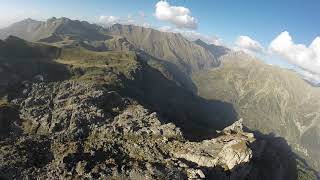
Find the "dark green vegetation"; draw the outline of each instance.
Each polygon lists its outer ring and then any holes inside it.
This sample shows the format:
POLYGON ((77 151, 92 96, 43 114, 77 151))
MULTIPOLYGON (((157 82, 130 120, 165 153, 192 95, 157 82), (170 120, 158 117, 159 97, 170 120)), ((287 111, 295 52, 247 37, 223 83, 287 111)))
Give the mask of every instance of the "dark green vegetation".
MULTIPOLYGON (((270 66, 242 53, 235 53, 224 47, 206 44, 202 41, 190 42, 178 34, 161 32, 152 29, 128 25, 114 25, 107 29, 81 21, 74 21, 64 18, 53 18, 45 22, 34 21, 29 19, 0 31, 0 36, 6 37, 11 34, 33 42, 31 43, 12 36, 0 42, 0 114, 7 114, 0 122, 2 135, 27 133, 44 134, 61 131, 66 124, 61 127, 50 122, 62 118, 59 112, 74 106, 73 102, 87 103, 87 96, 93 99, 91 103, 100 107, 113 118, 125 109, 123 104, 139 104, 153 112, 157 112, 161 118, 161 123, 173 123, 180 127, 185 139, 197 141, 214 137, 217 131, 231 124, 240 117, 244 119, 244 123, 249 129, 267 134, 274 133, 286 139, 279 139, 272 136, 267 139, 262 158, 253 160, 255 169, 249 179, 262 176, 274 179, 280 174, 285 176, 289 171, 293 179, 315 179, 314 172, 301 158, 293 153, 290 147, 314 167, 319 169, 320 150, 320 111, 320 90, 309 85, 294 72, 270 66), (97 89, 112 94, 95 100, 95 93, 89 91, 97 89), (49 118, 40 111, 41 117, 31 117, 37 109, 46 106, 49 118), (30 121, 42 121, 46 116, 49 120, 45 127, 30 121), (21 119, 15 115, 19 112, 29 115, 21 119), (18 108, 17 102, 25 98, 18 108), (15 125, 24 127, 20 131, 15 125), (72 100, 65 100, 70 96, 72 100), (66 101, 67 103, 60 107, 66 101)), ((90 123, 77 122, 75 117, 75 123, 70 122, 70 127, 82 127, 78 130, 72 129, 73 138, 88 137, 86 128, 91 128, 90 123)), ((47 141, 40 138, 40 150, 43 144, 47 148, 47 141)), ((90 159, 91 155, 86 154, 82 159, 90 159)), ((76 152, 73 156, 78 158, 76 152)))

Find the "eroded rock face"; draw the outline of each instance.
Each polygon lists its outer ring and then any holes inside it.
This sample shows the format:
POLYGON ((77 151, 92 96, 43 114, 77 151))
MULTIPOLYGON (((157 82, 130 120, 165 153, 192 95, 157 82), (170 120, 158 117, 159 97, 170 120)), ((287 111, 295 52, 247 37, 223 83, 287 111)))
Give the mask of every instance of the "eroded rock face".
POLYGON ((121 105, 126 102, 114 92, 97 88, 87 83, 83 83, 68 81, 70 82, 44 84, 46 83, 33 84, 31 87, 27 87, 24 91, 25 97, 12 101, 21 106, 21 118, 27 120, 29 124, 25 129, 27 132, 46 135, 54 133, 65 133, 77 136, 87 136, 89 132, 88 129, 92 129, 96 125, 110 121, 111 114, 115 113, 121 105))
POLYGON ((168 145, 172 145, 172 149, 171 151, 174 157, 188 161, 194 163, 199 167, 205 168, 209 168, 222 167, 226 171, 233 171, 238 166, 249 162, 253 156, 253 151, 250 149, 249 144, 255 141, 253 134, 243 132, 242 127, 241 120, 236 122, 232 125, 224 129, 217 138, 212 139, 199 142, 183 142, 185 143, 178 142, 168 145))
MULTIPOLYGON (((35 178, 44 179, 206 179, 256 179, 259 175, 256 170, 252 168, 252 160, 264 151, 263 143, 256 140, 253 134, 244 132, 242 128, 242 120, 238 121, 221 131, 216 138, 206 140, 199 142, 191 142, 184 138, 181 130, 169 121, 162 118, 156 113, 150 111, 133 100, 123 97, 114 91, 92 84, 70 81, 58 83, 39 83, 27 85, 23 91, 23 96, 11 102, 20 107, 20 118, 22 123, 18 126, 24 133, 15 135, 10 138, 0 140, 0 177, 6 179, 31 179, 35 178)), ((8 127, 13 127, 14 121, 8 121, 8 127)))

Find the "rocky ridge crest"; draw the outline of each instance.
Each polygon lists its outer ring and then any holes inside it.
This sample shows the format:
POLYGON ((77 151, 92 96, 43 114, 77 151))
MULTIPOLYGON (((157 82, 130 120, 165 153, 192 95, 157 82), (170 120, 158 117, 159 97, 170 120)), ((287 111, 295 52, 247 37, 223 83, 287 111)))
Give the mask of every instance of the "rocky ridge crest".
MULTIPOLYGON (((89 178, 121 178, 138 179, 144 177, 148 177, 152 179, 202 179, 218 172, 223 178, 231 177, 238 178, 245 177, 249 171, 247 166, 242 166, 240 171, 238 165, 247 163, 252 159, 254 150, 249 145, 255 141, 254 134, 243 132, 240 121, 221 132, 217 138, 198 142, 191 142, 184 138, 180 129, 173 124, 164 120, 155 113, 150 111, 131 99, 121 97, 118 93, 92 84, 70 81, 55 83, 42 83, 26 84, 21 97, 11 101, 20 107, 20 118, 11 123, 21 122, 14 131, 6 133, 2 138, 0 152, 1 172, 6 172, 0 176, 10 179, 14 178, 21 179, 34 177, 56 179, 63 178, 70 179, 75 177, 80 179, 89 178)), ((3 121, 3 114, 0 119, 3 121)))

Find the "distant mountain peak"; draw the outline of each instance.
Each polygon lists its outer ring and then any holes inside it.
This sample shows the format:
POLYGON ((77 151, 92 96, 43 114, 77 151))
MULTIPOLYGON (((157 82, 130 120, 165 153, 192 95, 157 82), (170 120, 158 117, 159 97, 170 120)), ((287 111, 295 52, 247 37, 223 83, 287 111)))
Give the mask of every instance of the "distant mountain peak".
POLYGON ((43 22, 41 21, 30 18, 25 18, 27 19, 24 19, 20 21, 16 22, 9 26, 9 27, 17 25, 28 24, 37 24, 43 22))
POLYGON ((18 37, 11 35, 10 35, 3 41, 6 42, 26 42, 24 40, 18 37))
POLYGON ((41 22, 39 21, 31 18, 27 18, 19 22, 16 23, 27 22, 41 22))
POLYGON ((58 19, 56 17, 52 17, 47 20, 48 21, 54 21, 58 19))
POLYGON ((200 39, 196 39, 194 42, 198 44, 199 43, 200 43, 208 45, 208 44, 203 41, 200 39))
POLYGON ((27 19, 22 20, 27 22, 30 21, 28 22, 33 21, 38 21, 31 18, 27 18, 27 19))
POLYGON ((219 65, 219 63, 211 53, 206 50, 206 49, 191 42, 178 33, 167 32, 163 32, 155 29, 132 25, 124 25, 116 24, 107 28, 108 32, 112 35, 121 36, 125 37, 127 40, 137 48, 154 57, 160 60, 168 61, 175 64, 184 72, 190 73, 196 71, 213 67, 219 65))
POLYGON ((79 39, 87 40, 100 39, 104 39, 104 35, 99 32, 101 27, 84 21, 74 20, 64 17, 57 18, 53 17, 45 21, 38 21, 30 19, 26 19, 22 21, 15 23, 8 27, 4 29, 0 30, 0 38, 4 39, 10 35, 13 35, 28 41, 34 41, 32 42, 38 41, 45 42, 46 38, 51 40, 54 39, 60 40, 67 36, 75 37, 79 39))
POLYGON ((224 55, 230 52, 231 50, 229 48, 222 46, 218 46, 213 44, 209 44, 200 39, 196 39, 198 40, 192 41, 196 44, 204 48, 210 52, 217 58, 219 58, 224 55))

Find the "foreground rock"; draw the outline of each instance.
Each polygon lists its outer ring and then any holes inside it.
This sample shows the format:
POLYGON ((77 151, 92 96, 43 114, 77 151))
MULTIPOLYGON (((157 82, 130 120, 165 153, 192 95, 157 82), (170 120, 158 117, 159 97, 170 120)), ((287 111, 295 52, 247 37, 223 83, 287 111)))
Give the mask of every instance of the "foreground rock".
MULTIPOLYGON (((72 81, 66 81, 59 83, 45 83, 25 84, 22 96, 10 102, 20 107, 20 116, 13 121, 8 121, 2 110, 0 116, 8 128, 8 132, 0 140, 0 177, 6 179, 141 179, 256 179, 266 172, 261 168, 257 170, 255 162, 262 164, 267 161, 263 159, 262 153, 271 150, 265 148, 266 141, 256 139, 252 133, 243 132, 241 120, 219 132, 216 138, 206 140, 199 142, 191 142, 185 139, 179 128, 169 121, 163 119, 131 99, 122 97, 118 93, 96 85, 72 81)), ((273 176, 264 175, 266 180, 270 177, 281 179, 287 175, 286 169, 282 169, 273 176)), ((282 167, 282 162, 276 162, 275 167, 282 167)), ((273 157, 277 157, 276 151, 273 157)))

